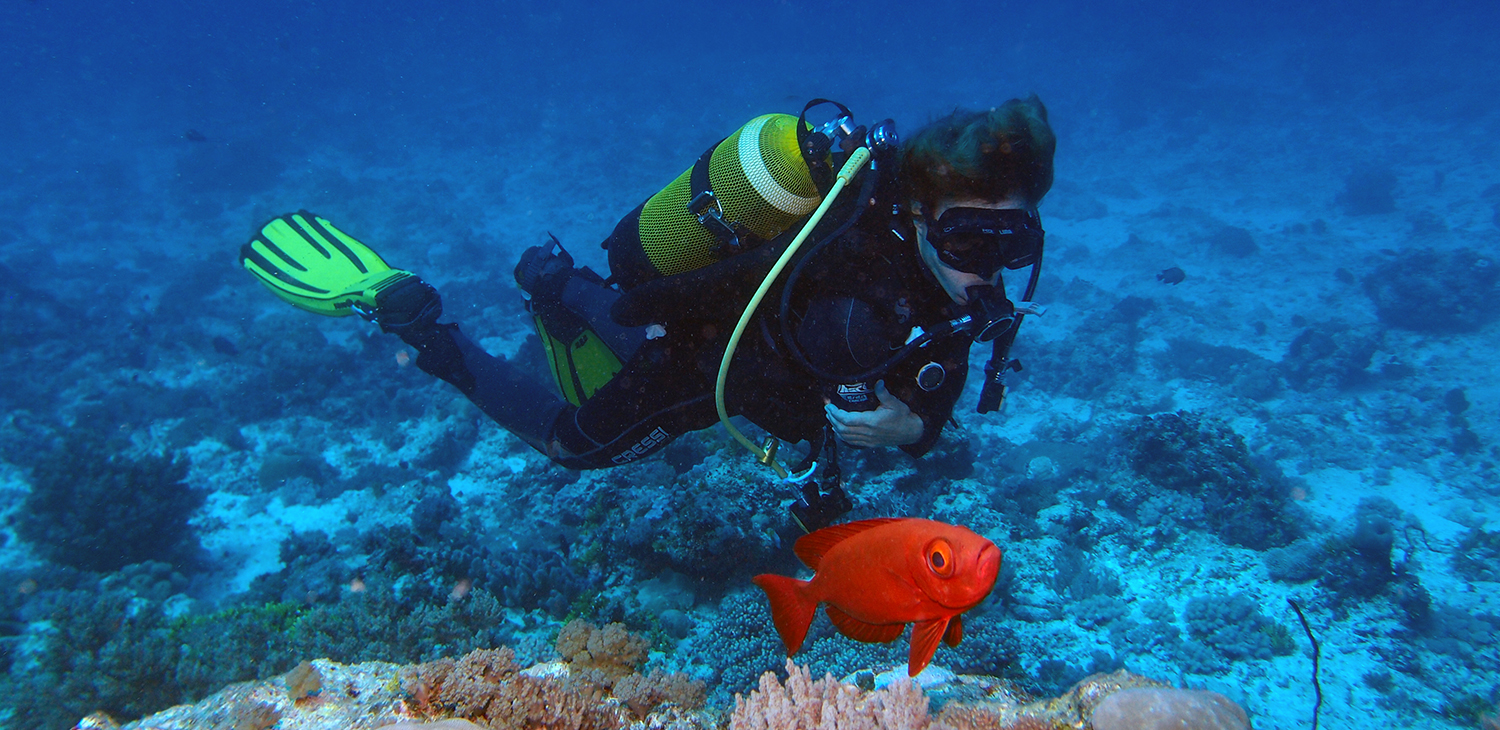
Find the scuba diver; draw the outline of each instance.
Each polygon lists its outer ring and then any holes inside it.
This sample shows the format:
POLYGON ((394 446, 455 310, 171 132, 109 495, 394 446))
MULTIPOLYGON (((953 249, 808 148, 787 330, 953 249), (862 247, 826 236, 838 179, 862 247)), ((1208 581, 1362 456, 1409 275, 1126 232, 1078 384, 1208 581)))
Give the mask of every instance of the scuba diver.
POLYGON ((1021 368, 1008 354, 1022 317, 1041 312, 1032 303, 1045 241, 1037 207, 1052 185, 1056 141, 1044 106, 1035 95, 980 112, 956 111, 899 141, 891 119, 865 127, 842 104, 815 98, 800 113, 759 116, 708 149, 694 165, 622 219, 606 241, 610 276, 577 266, 558 241, 525 250, 514 272, 554 375, 556 392, 510 360, 488 354, 452 323, 443 323, 439 293, 416 275, 387 265, 371 248, 306 210, 272 219, 241 249, 241 263, 279 298, 327 317, 358 314, 416 349, 420 369, 453 385, 491 419, 563 467, 578 469, 611 467, 650 456, 680 435, 721 422, 756 456, 800 488, 791 513, 805 531, 825 526, 852 508, 838 470, 837 447, 898 447, 917 458, 931 450, 964 388, 972 342, 993 343, 978 412, 996 411, 1005 397, 1005 372, 1021 368), (809 443, 807 458, 790 470, 775 460, 778 441, 809 443), (1020 304, 1009 299, 1001 272, 1031 268, 1020 304), (772 435, 763 447, 750 442, 728 419, 739 414, 772 435), (818 127, 807 121, 808 111, 833 105, 838 115, 818 127))

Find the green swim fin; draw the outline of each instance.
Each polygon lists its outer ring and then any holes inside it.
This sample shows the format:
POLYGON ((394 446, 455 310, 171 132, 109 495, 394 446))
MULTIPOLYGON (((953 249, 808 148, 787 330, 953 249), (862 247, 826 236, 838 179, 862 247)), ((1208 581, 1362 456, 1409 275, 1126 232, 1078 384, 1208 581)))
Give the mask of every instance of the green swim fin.
POLYGON ((368 317, 375 309, 377 296, 395 284, 413 276, 410 272, 392 268, 371 249, 322 218, 304 210, 275 218, 264 226, 240 251, 240 263, 276 296, 299 308, 322 315, 338 317, 359 313, 368 317))

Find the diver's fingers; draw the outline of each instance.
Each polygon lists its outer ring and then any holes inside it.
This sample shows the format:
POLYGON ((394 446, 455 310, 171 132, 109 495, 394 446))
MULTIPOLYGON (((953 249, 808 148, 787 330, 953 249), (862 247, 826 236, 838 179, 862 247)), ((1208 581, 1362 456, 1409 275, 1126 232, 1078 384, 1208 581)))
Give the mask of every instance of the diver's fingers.
POLYGON ((851 412, 842 410, 831 404, 825 404, 825 412, 830 423, 837 429, 842 428, 846 428, 853 423, 853 418, 856 414, 851 412))
POLYGON ((839 409, 831 405, 826 405, 825 409, 828 419, 836 437, 843 441, 852 445, 858 445, 863 436, 860 426, 855 418, 857 414, 839 409))
POLYGON ((880 408, 883 409, 894 411, 903 416, 911 412, 910 408, 904 401, 890 393, 885 384, 885 380, 879 380, 875 386, 875 393, 878 399, 880 408))
POLYGON ((851 446, 864 447, 878 445, 874 439, 873 433, 867 429, 849 428, 845 428, 838 426, 834 426, 833 429, 836 437, 842 442, 851 446))

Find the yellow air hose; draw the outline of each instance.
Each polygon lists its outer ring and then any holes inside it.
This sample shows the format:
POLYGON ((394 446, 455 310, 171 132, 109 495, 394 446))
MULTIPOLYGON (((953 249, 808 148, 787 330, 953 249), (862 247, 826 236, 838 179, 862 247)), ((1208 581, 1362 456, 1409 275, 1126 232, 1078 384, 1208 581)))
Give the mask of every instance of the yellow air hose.
POLYGON ((778 443, 774 437, 768 439, 764 447, 756 445, 731 423, 725 403, 725 392, 728 372, 740 339, 765 295, 810 234, 847 185, 869 160, 871 155, 867 148, 861 147, 854 151, 838 173, 837 178, 827 195, 763 280, 740 318, 729 340, 718 371, 715 392, 715 402, 720 421, 733 438, 754 454, 758 461, 770 467, 783 479, 789 472, 775 459, 778 443))

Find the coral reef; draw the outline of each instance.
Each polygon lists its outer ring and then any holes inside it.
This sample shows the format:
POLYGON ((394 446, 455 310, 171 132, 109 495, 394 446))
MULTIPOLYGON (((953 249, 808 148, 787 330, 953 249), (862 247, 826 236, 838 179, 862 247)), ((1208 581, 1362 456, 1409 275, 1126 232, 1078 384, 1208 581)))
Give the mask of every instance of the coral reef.
POLYGON ((1169 377, 1208 381, 1230 388, 1234 394, 1258 401, 1262 401, 1274 396, 1286 386, 1272 362, 1254 353, 1237 347, 1216 345, 1180 338, 1168 338, 1168 350, 1156 354, 1154 358, 1157 366, 1169 377))
POLYGON ((1243 258, 1252 256, 1260 250, 1249 230, 1235 226, 1223 226, 1210 235, 1208 240, 1209 248, 1214 252, 1236 258, 1243 258))
POLYGON ((1246 659, 1268 660, 1274 656, 1290 654, 1293 647, 1288 629, 1271 621, 1261 614, 1258 602, 1245 594, 1240 593, 1230 596, 1200 596, 1189 600, 1185 613, 1189 634, 1230 661, 1246 659))
POLYGON ((556 652, 571 666, 574 673, 590 676, 599 684, 611 686, 619 679, 633 673, 645 659, 650 643, 645 637, 629 632, 622 623, 611 623, 601 628, 583 619, 575 619, 563 625, 556 642, 556 652))
POLYGON ((1473 528, 1464 533, 1450 561, 1455 573, 1473 581, 1500 582, 1500 531, 1488 531, 1481 528, 1473 528))
POLYGON ((78 579, 71 587, 42 590, 24 607, 23 619, 47 622, 49 630, 35 634, 24 671, 12 671, 0 680, 0 696, 26 726, 55 727, 99 708, 119 717, 133 717, 202 696, 229 683, 273 675, 293 669, 304 656, 321 656, 349 662, 380 660, 423 661, 454 652, 504 644, 514 638, 514 628, 493 596, 478 589, 458 599, 410 591, 401 596, 388 584, 376 579, 345 590, 337 601, 320 604, 284 603, 256 604, 204 614, 171 615, 170 580, 138 574, 134 578, 78 579))
POLYGON ((474 651, 457 660, 443 659, 402 670, 402 688, 411 699, 412 710, 420 717, 431 718, 457 717, 470 720, 486 727, 565 727, 580 730, 614 730, 622 725, 621 719, 600 704, 604 695, 597 686, 585 680, 578 680, 568 671, 522 674, 510 649, 474 651))
POLYGON ((1374 304, 1380 321, 1390 327, 1424 333, 1441 334, 1472 332, 1500 318, 1500 268, 1493 254, 1468 248, 1455 250, 1409 249, 1377 266, 1364 280, 1364 290, 1374 304))
POLYGON ((737 696, 729 730, 957 730, 1041 730, 1064 727, 1094 727, 1103 730, 1125 730, 1129 728, 1187 728, 1191 730, 1248 730, 1246 713, 1237 704, 1217 693, 1174 689, 1144 677, 1122 671, 1085 677, 1056 698, 1036 700, 1003 681, 985 677, 961 676, 923 691, 903 677, 871 691, 834 679, 830 674, 813 681, 810 671, 787 660, 784 684, 769 672, 762 675, 757 689, 746 696, 737 696), (930 712, 930 702, 941 705, 935 716, 930 712))
POLYGON ((1041 390, 1078 398, 1096 398, 1106 393, 1120 377, 1135 370, 1138 359, 1137 348, 1142 336, 1141 323, 1157 306, 1153 300, 1128 295, 1108 309, 1090 314, 1066 341, 1029 343, 1027 349, 1036 348, 1032 358, 1047 363, 1047 367, 1024 371, 1022 376, 1041 390))
MULTIPOLYGON (((304 662, 287 675, 269 680, 233 685, 193 705, 181 705, 124 725, 125 730, 199 730, 206 727, 269 727, 264 721, 313 730, 357 730, 411 724, 416 727, 553 728, 560 730, 615 730, 639 722, 648 727, 709 730, 719 725, 712 715, 702 712, 704 693, 702 683, 658 670, 644 676, 631 672, 601 685, 598 660, 612 667, 637 655, 641 640, 616 627, 596 628, 587 626, 571 630, 567 642, 585 635, 599 644, 597 657, 589 653, 591 663, 557 662, 522 668, 511 649, 477 649, 456 659, 444 658, 405 667, 376 661, 347 666, 324 659, 304 662)), ((116 728, 106 712, 95 715, 102 727, 116 728)))
POLYGON ((927 698, 913 681, 897 681, 885 688, 866 693, 854 685, 841 683, 829 675, 814 682, 809 671, 788 659, 786 665, 787 679, 784 685, 770 671, 762 675, 758 689, 746 697, 737 696, 729 724, 730 730, 833 730, 840 727, 855 730, 925 730, 930 724, 927 698))
POLYGON ((46 558, 60 564, 92 571, 113 571, 132 564, 153 561, 189 565, 198 560, 201 546, 187 519, 204 503, 204 494, 185 485, 186 464, 152 454, 135 458, 112 454, 101 438, 84 433, 73 434, 31 464, 32 489, 22 504, 16 532, 46 558))
POLYGON ((1248 730, 1251 726, 1244 710, 1222 695, 1211 691, 1162 688, 1136 688, 1122 690, 1106 697, 1094 710, 1090 717, 1092 730, 1248 730))
MULTIPOLYGON (((625 697, 575 675, 567 662, 519 666, 509 649, 478 650, 459 658, 406 666, 376 662, 347 665, 320 659, 306 664, 322 681, 321 691, 300 697, 286 692, 285 677, 232 685, 192 705, 180 705, 120 726, 105 712, 93 713, 80 727, 119 730, 201 730, 207 728, 297 727, 306 730, 500 730, 504 728, 554 728, 558 730, 613 730, 624 727, 705 730, 724 728, 727 718, 701 708, 692 690, 676 696, 671 682, 661 683, 656 691, 670 696, 643 713, 625 697)), ((1089 676, 1055 699, 1036 699, 1003 680, 980 676, 947 674, 922 687, 903 676, 877 686, 860 686, 836 680, 830 675, 814 681, 806 668, 787 661, 785 683, 766 671, 753 691, 738 697, 726 723, 731 730, 982 730, 1038 730, 1057 727, 1181 727, 1193 730, 1240 730, 1245 712, 1234 703, 1214 693, 1173 689, 1153 680, 1124 672, 1089 676), (1216 717, 1223 725, 1207 724, 1216 717)))
POLYGON ((1288 384, 1296 390, 1309 391, 1324 388, 1344 389, 1363 384, 1370 380, 1368 369, 1381 342, 1378 334, 1363 331, 1340 322, 1327 322, 1310 326, 1297 335, 1289 345, 1280 363, 1280 369, 1288 384))
POLYGON ((1201 501, 1203 512, 1211 528, 1226 542, 1258 549, 1288 544, 1299 535, 1297 522, 1289 517, 1288 485, 1266 477, 1252 461, 1242 438, 1222 422, 1190 411, 1143 417, 1125 432, 1127 462, 1136 472, 1156 486, 1180 492, 1201 501))
POLYGON ((1390 501, 1382 498, 1368 498, 1361 501, 1346 528, 1318 539, 1303 539, 1286 546, 1267 551, 1263 558, 1273 580, 1300 583, 1316 580, 1319 587, 1327 591, 1332 605, 1338 607, 1384 595, 1390 597, 1401 610, 1402 621, 1416 630, 1425 627, 1431 617, 1430 597, 1406 559, 1398 563, 1393 558, 1398 536, 1408 551, 1412 546, 1410 533, 1419 533, 1422 527, 1390 501))

